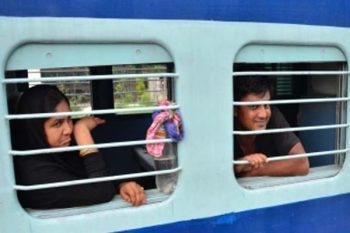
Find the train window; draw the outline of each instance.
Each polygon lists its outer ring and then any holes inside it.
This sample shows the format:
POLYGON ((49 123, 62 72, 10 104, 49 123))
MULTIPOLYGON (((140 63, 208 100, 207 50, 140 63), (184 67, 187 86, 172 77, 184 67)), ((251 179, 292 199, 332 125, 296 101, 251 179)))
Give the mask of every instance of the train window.
POLYGON ((343 53, 338 49, 333 47, 266 45, 249 45, 241 50, 237 56, 233 65, 233 85, 238 87, 240 80, 253 80, 252 83, 271 83, 273 87, 269 96, 254 98, 256 99, 241 98, 235 93, 233 108, 238 110, 243 107, 256 108, 262 107, 259 114, 253 120, 260 121, 261 127, 246 127, 237 116, 237 110, 234 110, 235 118, 233 131, 234 143, 234 165, 235 175, 242 186, 251 189, 262 187, 286 184, 334 176, 340 171, 345 158, 346 148, 347 106, 348 96, 347 85, 347 64, 343 53), (268 161, 264 167, 255 169, 247 164, 249 159, 262 159, 261 155, 254 157, 250 156, 243 159, 243 157, 254 153, 260 153, 266 155, 268 161), (296 154, 293 148, 298 140, 292 142, 291 138, 296 136, 304 147, 305 153, 300 149, 296 154), (298 170, 305 162, 306 157, 310 167, 308 173, 298 170), (276 115, 281 115, 286 124, 282 123, 281 119, 277 120, 276 115), (251 144, 244 145, 245 140, 251 144), (266 107, 270 112, 268 117, 266 107))
MULTIPOLYGON (((29 44, 16 50, 10 58, 5 72, 9 114, 6 118, 10 121, 21 118, 49 117, 53 114, 26 116, 16 114, 16 102, 23 91, 38 84, 49 84, 57 86, 70 100, 72 112, 68 114, 75 118, 90 115, 94 115, 106 119, 107 123, 94 129, 93 136, 96 144, 84 147, 89 148, 98 148, 103 154, 111 172, 111 176, 96 178, 102 180, 113 180, 135 179, 147 189, 148 203, 159 202, 167 198, 173 191, 177 182, 177 175, 181 169, 177 164, 177 145, 170 138, 146 140, 146 132, 152 121, 152 111, 175 110, 179 108, 175 101, 175 87, 177 75, 174 71, 174 64, 171 57, 166 50, 159 46, 151 44, 131 45, 103 45, 37 44, 29 44), (159 168, 159 160, 154 160, 144 149, 146 145, 153 143, 164 143, 166 148, 170 148, 173 155, 170 168, 162 162, 163 168, 159 168), (172 187, 166 190, 160 186, 160 182, 171 182, 172 187), (168 100, 174 104, 168 106, 158 106, 159 101, 168 100), (90 60, 82 61, 81 54, 92 55, 90 60), (121 167, 120 164, 129 164, 131 168, 121 167), (67 62, 65 58, 71 56, 67 62), (26 62, 25 58, 32 58, 26 62)), ((80 181, 61 182, 39 185, 43 188, 50 187, 57 187, 95 182, 95 179, 80 181)), ((43 153, 39 150, 22 151, 14 150, 9 152, 14 156, 31 156, 43 153)), ((117 195, 111 205, 105 204, 103 208, 128 207, 117 195)), ((27 190, 38 189, 33 185, 27 185, 15 184, 15 190, 27 190)), ((81 146, 68 146, 70 147, 54 148, 55 152, 79 150, 81 146)), ((33 216, 48 215, 37 211, 33 216)), ((74 211, 78 213, 87 211, 80 208, 74 211)), ((89 212, 94 207, 89 207, 89 212)), ((53 150, 49 148, 45 151, 53 150)))

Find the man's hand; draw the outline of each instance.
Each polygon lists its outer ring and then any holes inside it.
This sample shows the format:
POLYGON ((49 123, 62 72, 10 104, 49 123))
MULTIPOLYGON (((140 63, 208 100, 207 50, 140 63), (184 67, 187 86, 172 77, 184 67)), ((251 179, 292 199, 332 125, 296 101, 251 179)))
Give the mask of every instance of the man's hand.
POLYGON ((261 168, 265 166, 267 162, 267 158, 264 154, 258 153, 253 154, 247 155, 239 159, 240 160, 245 160, 249 162, 249 164, 241 165, 235 165, 235 170, 236 174, 239 174, 249 172, 255 169, 261 168))

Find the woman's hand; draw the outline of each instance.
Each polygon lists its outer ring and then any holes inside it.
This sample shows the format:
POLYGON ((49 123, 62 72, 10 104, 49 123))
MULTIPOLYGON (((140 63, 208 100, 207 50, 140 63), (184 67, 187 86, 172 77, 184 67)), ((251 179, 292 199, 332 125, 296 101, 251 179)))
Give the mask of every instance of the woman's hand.
POLYGON ((96 127, 97 126, 106 122, 105 120, 97 117, 85 117, 83 118, 78 120, 75 124, 74 128, 77 129, 84 129, 84 128, 89 130, 90 131, 96 127))
POLYGON ((249 164, 241 165, 236 165, 235 167, 235 171, 237 174, 242 173, 248 172, 254 169, 258 169, 259 168, 264 167, 267 162, 267 158, 266 155, 259 153, 257 153, 253 154, 247 155, 239 159, 241 160, 245 160, 249 162, 249 164))
POLYGON ((129 181, 131 182, 124 182, 119 185, 119 192, 122 199, 130 203, 134 206, 138 206, 142 204, 146 203, 146 195, 143 187, 133 181, 129 181))
POLYGON ((97 126, 106 122, 102 119, 97 117, 84 117, 76 122, 74 126, 74 136, 76 141, 78 145, 90 145, 94 144, 94 142, 90 132, 93 129, 97 126))

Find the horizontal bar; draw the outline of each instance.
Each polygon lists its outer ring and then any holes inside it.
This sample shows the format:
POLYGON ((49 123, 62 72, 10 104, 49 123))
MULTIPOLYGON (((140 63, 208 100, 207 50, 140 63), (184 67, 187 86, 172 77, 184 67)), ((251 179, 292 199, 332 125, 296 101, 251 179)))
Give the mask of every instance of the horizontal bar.
POLYGON ((253 75, 268 76, 287 75, 345 75, 350 73, 349 71, 240 71, 238 72, 233 72, 232 75, 237 76, 255 76, 253 75))
POLYGON ((66 116, 87 115, 94 114, 92 115, 108 114, 127 113, 131 113, 145 111, 167 110, 172 109, 179 109, 179 105, 172 105, 168 106, 164 106, 144 107, 134 108, 112 109, 94 110, 84 111, 64 112, 46 113, 24 114, 15 114, 5 115, 5 119, 13 120, 14 119, 27 119, 42 118, 59 117, 66 116))
POLYGON ((273 133, 292 132, 296 131, 300 131, 319 130, 337 128, 344 128, 349 127, 349 124, 335 124, 333 125, 328 125, 314 126, 300 127, 280 128, 273 129, 259 130, 244 131, 236 130, 233 131, 233 135, 256 135, 273 133))
POLYGON ((158 175, 169 174, 178 172, 182 170, 181 166, 176 168, 164 170, 147 172, 133 173, 131 174, 119 175, 103 177, 84 179, 69 181, 57 182, 44 184, 32 185, 15 185, 13 186, 15 190, 27 191, 34 190, 61 187, 85 184, 86 184, 109 181, 120 180, 136 178, 143 177, 158 175))
POLYGON ((26 156, 31 155, 44 154, 60 152, 74 151, 84 149, 97 149, 101 148, 122 147, 128 146, 143 145, 147 144, 164 143, 169 143, 173 142, 173 140, 169 138, 164 139, 142 140, 131 141, 121 142, 101 143, 97 144, 87 145, 74 146, 55 148, 40 149, 30 150, 12 150, 11 149, 10 154, 16 156, 26 156))
MULTIPOLYGON (((346 153, 350 150, 348 149, 343 149, 341 150, 332 150, 328 151, 316 152, 302 154, 288 155, 284 155, 272 157, 267 158, 268 163, 269 162, 274 161, 278 161, 294 159, 309 157, 324 156, 324 155, 335 154, 346 153)), ((250 163, 246 160, 233 160, 233 164, 236 165, 241 165, 248 164, 250 163)))
POLYGON ((236 106, 242 106, 261 105, 268 105, 287 104, 291 104, 298 103, 296 104, 309 103, 315 103, 334 102, 349 101, 350 99, 350 97, 338 97, 336 98, 317 98, 299 99, 279 100, 259 101, 233 101, 233 105, 236 106))
POLYGON ((144 78, 161 77, 168 78, 179 77, 179 73, 145 73, 141 74, 122 74, 104 75, 100 75, 78 76, 73 76, 53 77, 31 78, 11 78, 3 79, 2 82, 4 84, 28 83, 31 82, 47 82, 68 81, 76 81, 97 80, 122 79, 144 78))

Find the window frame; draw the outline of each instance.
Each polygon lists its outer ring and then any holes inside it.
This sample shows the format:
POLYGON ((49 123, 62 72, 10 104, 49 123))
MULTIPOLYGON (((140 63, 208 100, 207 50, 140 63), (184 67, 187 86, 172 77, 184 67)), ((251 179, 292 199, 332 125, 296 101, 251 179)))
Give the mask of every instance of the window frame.
MULTIPOLYGON (((41 44, 34 44, 21 47, 16 50, 9 59, 8 65, 6 68, 4 84, 8 86, 11 85, 17 85, 17 91, 21 92, 29 88, 29 83, 32 82, 28 77, 28 72, 24 73, 16 73, 15 67, 21 67, 24 63, 25 58, 28 53, 35 51, 39 53, 44 53, 40 48, 44 50, 49 48, 51 44, 45 44, 43 48, 41 44), (20 56, 21 58, 17 65, 16 59, 20 56), (40 50, 35 50, 38 46, 40 50)), ((105 108, 97 104, 93 103, 93 109, 88 111, 74 111, 67 113, 49 113, 27 114, 31 116, 23 116, 11 113, 5 116, 6 120, 21 119, 61 116, 79 116, 92 114, 98 116, 109 114, 135 114, 140 112, 146 112, 150 113, 155 110, 179 109, 180 106, 175 104, 170 106, 154 106, 143 108, 121 109, 105 108)), ((32 190, 45 188, 58 187, 111 180, 134 178, 146 176, 153 176, 171 174, 179 174, 183 168, 177 164, 175 168, 170 169, 137 173, 133 173, 122 175, 113 175, 106 177, 102 177, 71 181, 57 182, 48 184, 32 185, 27 186, 15 184, 14 190, 32 190)), ((61 148, 53 148, 33 150, 19 151, 11 150, 9 155, 16 156, 29 156, 33 154, 40 154, 54 152, 72 151, 81 149, 98 148, 105 148, 131 146, 141 146, 150 143, 173 143, 173 140, 169 138, 164 139, 150 140, 125 141, 112 143, 97 143, 93 145, 77 146, 72 146, 61 148)), ((160 74, 166 78, 173 80, 179 77, 173 68, 175 66, 169 53, 160 46, 152 44, 143 44, 139 45, 126 45, 126 51, 140 53, 144 52, 148 54, 141 59, 135 59, 135 64, 141 60, 146 62, 150 61, 170 64, 171 70, 168 72, 160 74), (155 55, 153 60, 146 57, 155 55), (155 51, 156 46, 160 48, 155 51)), ((53 81, 59 83, 69 80, 86 80, 90 82, 97 81, 102 78, 110 80, 123 78, 122 75, 107 75, 96 74, 88 75, 85 79, 78 76, 47 78, 39 80, 44 83, 53 81)), ((110 203, 82 207, 74 207, 72 212, 71 208, 67 209, 61 209, 58 213, 71 214, 78 214, 88 212, 94 212, 94 210, 115 209, 117 208, 110 203)), ((169 198, 173 194, 163 194, 156 190, 146 190, 149 197, 148 204, 153 203, 161 202, 169 198)), ((60 56, 70 48, 74 48, 75 45, 60 44, 54 44, 52 51, 46 53, 50 58, 56 53, 60 56), (62 51, 59 50, 62 45, 63 47, 62 51)), ((40 217, 49 218, 57 216, 57 211, 47 211, 27 210, 31 215, 40 217)), ((68 66, 57 66, 57 63, 50 64, 40 58, 38 60, 29 62, 26 66, 38 63, 44 65, 40 68, 48 69, 57 67, 59 69, 68 66)), ((113 202, 117 204, 120 208, 130 207, 130 205, 123 201, 116 195, 113 202)), ((175 85, 175 80, 171 86, 172 91, 171 95, 175 101, 174 91, 175 85)), ((156 74, 144 74, 138 76, 147 80, 149 75, 157 75, 156 74)), ((85 44, 83 47, 79 46, 78 50, 89 47, 85 44)), ((123 49, 123 45, 119 46, 117 43, 117 50, 123 49)), ((79 62, 70 67, 78 67, 79 62)), ((132 63, 133 59, 129 58, 128 63, 132 63)), ((125 79, 135 74, 129 74, 125 79)), ((89 91, 94 92, 93 88, 89 91)), ((101 93, 101 90, 95 92, 101 93)), ((92 47, 96 47, 95 43, 92 47)), ((63 59, 63 63, 67 62, 63 59)), ((108 49, 112 47, 107 46, 108 49)), ((75 54, 74 51, 70 53, 75 54)))
MULTIPOLYGON (((250 64, 289 64, 297 62, 314 62, 318 63, 327 62, 341 62, 345 65, 342 68, 343 74, 339 72, 341 82, 346 82, 340 85, 340 92, 348 99, 347 78, 349 73, 347 61, 343 53, 339 48, 319 45, 320 46, 296 45, 266 44, 250 44, 241 48, 234 59, 233 74, 232 80, 234 86, 234 79, 235 75, 271 75, 278 78, 278 73, 293 77, 300 74, 281 70, 261 71, 242 69, 237 70, 237 64, 249 65, 250 64), (321 58, 317 55, 326 51, 331 56, 322 56, 321 58)), ((304 176, 282 177, 252 177, 236 178, 241 187, 248 189, 257 189, 295 183, 305 182, 311 180, 334 177, 340 172, 345 159, 345 155, 341 156, 334 155, 335 158, 339 157, 338 161, 335 159, 335 163, 321 168, 317 167, 311 167, 308 175, 304 176)), ((347 132, 346 128, 338 128, 336 133, 335 144, 336 148, 341 148, 341 146, 346 149, 341 154, 347 153, 346 145, 346 138, 347 132)), ((348 100, 340 101, 340 106, 336 112, 337 116, 337 125, 344 121, 347 125, 347 104, 348 100)), ((263 104, 271 104, 275 105, 278 100, 271 100, 263 104)), ((244 164, 244 162, 238 162, 233 160, 233 164, 244 164)), ((238 103, 233 101, 233 107, 238 103)), ((282 98, 279 102, 287 101, 282 98)), ((235 137, 235 131, 232 136, 235 137)), ((246 101, 245 103, 249 105, 246 101)))

